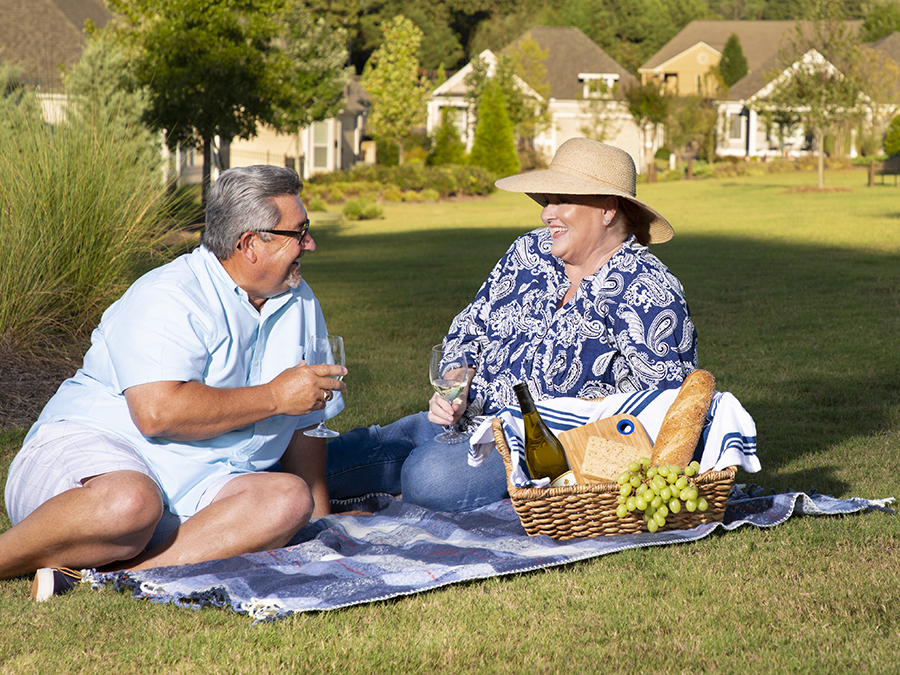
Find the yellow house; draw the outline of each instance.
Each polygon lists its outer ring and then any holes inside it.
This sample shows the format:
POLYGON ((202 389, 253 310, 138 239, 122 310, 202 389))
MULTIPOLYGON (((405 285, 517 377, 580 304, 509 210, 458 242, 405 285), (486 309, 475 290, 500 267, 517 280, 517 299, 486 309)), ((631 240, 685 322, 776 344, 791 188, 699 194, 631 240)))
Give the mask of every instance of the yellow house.
MULTIPOLYGON (((748 66, 748 75, 757 71, 767 62, 778 55, 780 49, 795 36, 797 21, 751 21, 699 20, 692 21, 637 70, 643 84, 654 81, 659 82, 666 93, 682 96, 698 94, 707 97, 721 99, 725 94, 717 77, 712 69, 719 64, 725 44, 732 34, 737 35, 748 66)), ((848 21, 847 25, 855 29, 862 23, 858 21, 848 21)))

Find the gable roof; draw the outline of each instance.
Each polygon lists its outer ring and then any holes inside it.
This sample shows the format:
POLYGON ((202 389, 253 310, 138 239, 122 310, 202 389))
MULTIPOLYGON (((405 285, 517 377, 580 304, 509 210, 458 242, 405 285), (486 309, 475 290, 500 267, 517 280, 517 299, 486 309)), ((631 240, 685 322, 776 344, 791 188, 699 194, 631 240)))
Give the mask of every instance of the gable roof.
POLYGON ((575 27, 551 27, 539 26, 531 29, 504 48, 501 53, 509 53, 515 49, 529 36, 543 49, 549 52, 544 64, 547 70, 547 79, 550 89, 550 97, 557 99, 577 99, 581 97, 584 83, 577 77, 580 73, 603 74, 616 74, 620 83, 619 96, 623 87, 638 83, 633 75, 619 64, 579 29, 575 27))
MULTIPOLYGON (((755 70, 750 71, 747 75, 732 86, 728 93, 728 100, 740 101, 748 99, 757 94, 765 87, 773 72, 782 65, 780 61, 780 55, 777 51, 755 70)), ((900 33, 894 32, 872 43, 865 43, 871 48, 900 65, 900 33)), ((846 22, 850 24, 859 24, 859 22, 846 22)))
MULTIPOLYGON (((721 54, 729 37, 733 34, 738 36, 748 67, 748 74, 756 71, 763 67, 772 57, 776 56, 783 43, 792 38, 798 24, 796 21, 740 21, 698 20, 691 22, 639 68, 639 72, 656 72, 665 68, 668 63, 698 43, 703 42, 721 54)), ((862 21, 846 21, 846 25, 853 31, 859 30, 862 21)), ((800 22, 800 26, 811 27, 813 22, 800 22)))
POLYGON ((900 65, 900 32, 894 30, 893 32, 869 44, 870 47, 884 54, 892 59, 900 65))
POLYGON ((86 43, 84 28, 85 21, 89 19, 100 28, 112 19, 112 15, 101 0, 0 0, 0 60, 11 63, 23 70, 22 79, 29 83, 39 85, 43 91, 58 91, 62 86, 60 67, 72 68, 78 60, 86 43))

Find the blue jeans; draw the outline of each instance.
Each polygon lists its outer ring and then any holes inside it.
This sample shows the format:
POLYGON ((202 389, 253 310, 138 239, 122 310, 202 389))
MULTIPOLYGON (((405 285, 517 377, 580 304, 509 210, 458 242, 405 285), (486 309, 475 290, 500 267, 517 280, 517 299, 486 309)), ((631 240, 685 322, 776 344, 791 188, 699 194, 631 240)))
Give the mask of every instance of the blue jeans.
POLYGON ((334 499, 346 499, 374 492, 403 493, 403 500, 432 510, 452 512, 470 510, 507 497, 506 471, 500 453, 492 453, 479 468, 469 466, 467 460, 469 446, 466 442, 450 445, 435 442, 434 437, 444 429, 428 421, 426 412, 422 412, 401 419, 386 426, 358 427, 328 442, 327 479, 330 496, 334 499))

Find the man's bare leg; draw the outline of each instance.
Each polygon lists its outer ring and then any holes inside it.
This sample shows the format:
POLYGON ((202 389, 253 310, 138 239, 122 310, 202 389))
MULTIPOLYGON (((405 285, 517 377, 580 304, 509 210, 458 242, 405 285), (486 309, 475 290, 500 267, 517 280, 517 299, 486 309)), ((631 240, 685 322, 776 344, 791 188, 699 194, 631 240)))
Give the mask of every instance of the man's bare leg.
POLYGON ((47 501, 19 523, 0 535, 0 580, 32 573, 42 567, 67 567, 77 569, 99 567, 116 560, 131 558, 140 553, 147 544, 162 514, 163 504, 159 488, 151 478, 137 471, 117 471, 89 478, 82 487, 69 490, 47 501))
POLYGON ((263 472, 238 476, 227 483, 209 505, 183 523, 176 532, 163 543, 130 560, 108 566, 104 571, 116 569, 145 569, 164 566, 188 564, 277 548, 286 545, 293 535, 309 521, 314 507, 310 489, 302 479, 289 473, 263 472))

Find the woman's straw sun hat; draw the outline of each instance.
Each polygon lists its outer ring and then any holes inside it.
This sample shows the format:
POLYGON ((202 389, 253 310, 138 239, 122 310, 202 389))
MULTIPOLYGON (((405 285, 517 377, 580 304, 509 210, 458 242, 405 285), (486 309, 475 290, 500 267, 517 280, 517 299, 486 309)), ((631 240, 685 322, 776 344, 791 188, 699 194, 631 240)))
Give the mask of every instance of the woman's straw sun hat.
POLYGON ((649 243, 661 243, 670 240, 674 234, 672 226, 659 213, 636 198, 636 172, 634 162, 628 153, 614 146, 584 138, 571 138, 559 147, 548 169, 521 174, 497 180, 494 185, 502 190, 527 194, 544 207, 547 202, 545 195, 609 195, 624 198, 636 206, 647 222, 635 225, 649 225, 649 243))

